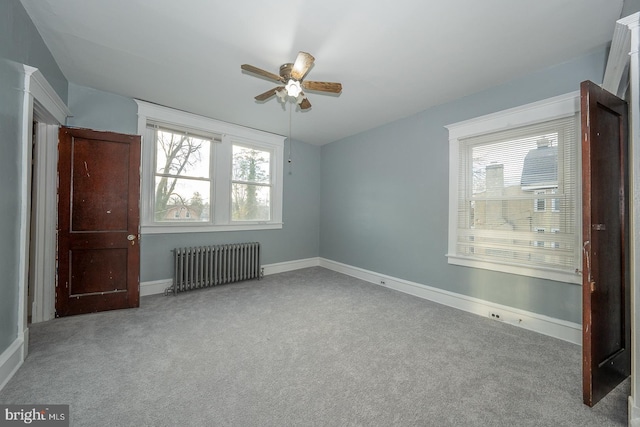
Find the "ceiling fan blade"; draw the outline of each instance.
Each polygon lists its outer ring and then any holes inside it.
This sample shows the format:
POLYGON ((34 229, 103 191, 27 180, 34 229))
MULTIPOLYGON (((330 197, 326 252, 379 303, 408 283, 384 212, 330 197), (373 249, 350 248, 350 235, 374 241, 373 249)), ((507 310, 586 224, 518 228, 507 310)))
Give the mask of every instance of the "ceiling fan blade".
POLYGON ((310 90, 327 92, 336 93, 340 93, 342 89, 341 83, 329 82, 307 81, 303 81, 301 86, 305 89, 310 90))
POLYGON ((272 89, 271 89, 261 94, 256 96, 255 99, 258 101, 264 101, 275 95, 277 90, 283 87, 277 87, 272 89))
POLYGON ((301 110, 305 110, 311 108, 311 104, 308 99, 305 96, 299 104, 301 110))
POLYGON ((298 54, 291 71, 291 77, 296 80, 301 80, 306 74, 313 63, 315 59, 311 54, 304 52, 300 51, 298 54))
POLYGON ((242 66, 241 64, 241 69, 246 71, 275 81, 281 82, 283 81, 281 77, 277 75, 261 69, 248 64, 243 64, 242 66))

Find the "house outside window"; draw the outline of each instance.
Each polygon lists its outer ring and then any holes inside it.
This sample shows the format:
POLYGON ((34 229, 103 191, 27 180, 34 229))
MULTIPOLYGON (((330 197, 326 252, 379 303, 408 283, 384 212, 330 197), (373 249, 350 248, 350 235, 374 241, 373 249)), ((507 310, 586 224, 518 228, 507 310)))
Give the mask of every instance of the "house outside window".
POLYGON ((139 131, 143 136, 141 229, 143 233, 159 233, 236 230, 250 230, 282 228, 282 209, 284 137, 255 130, 136 100, 138 104, 139 119, 138 123, 139 131))
MULTIPOLYGON (((538 198, 534 199, 534 211, 537 212, 544 212, 546 209, 546 199, 544 198, 538 198)), ((546 192, 544 191, 536 191, 535 194, 546 194, 546 192)))
MULTIPOLYGON (((559 212, 561 211, 561 207, 560 200, 559 198, 552 198, 551 201, 551 208, 552 212, 559 212)), ((551 194, 555 194, 557 193, 557 189, 552 189, 551 192, 551 194)))
MULTIPOLYGON (((532 241, 533 246, 539 247, 543 247, 545 246, 545 242, 540 240, 535 240, 537 241, 532 241)), ((544 228, 538 227, 533 227, 533 231, 539 234, 541 234, 545 233, 546 230, 544 228)))
POLYGON ((580 278, 576 273, 580 266, 581 259, 579 206, 580 202, 577 154, 579 142, 577 129, 579 125, 577 112, 579 101, 577 94, 571 94, 449 126, 450 146, 449 263, 575 283, 580 283, 580 278))

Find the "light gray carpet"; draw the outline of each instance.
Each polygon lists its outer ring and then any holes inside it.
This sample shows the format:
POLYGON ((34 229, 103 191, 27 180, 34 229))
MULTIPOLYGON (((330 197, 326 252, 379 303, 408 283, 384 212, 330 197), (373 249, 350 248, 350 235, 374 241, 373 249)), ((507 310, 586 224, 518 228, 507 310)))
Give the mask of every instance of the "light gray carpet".
POLYGON ((271 276, 263 279, 165 297, 160 295, 142 298, 141 308, 63 318, 31 326, 30 353, 24 365, 0 393, 0 403, 71 404, 72 426, 525 426, 626 426, 626 398, 630 388, 629 379, 592 410, 581 403, 581 347, 397 292, 317 267, 271 276))

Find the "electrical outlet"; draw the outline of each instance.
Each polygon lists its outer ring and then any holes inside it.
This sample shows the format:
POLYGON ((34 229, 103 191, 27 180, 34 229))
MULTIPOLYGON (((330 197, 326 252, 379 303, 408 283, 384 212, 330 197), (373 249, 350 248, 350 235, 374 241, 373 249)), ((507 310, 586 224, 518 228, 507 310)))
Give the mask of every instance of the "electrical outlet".
POLYGON ((489 317, 496 320, 503 320, 502 317, 502 315, 496 312, 492 311, 489 312, 489 317))

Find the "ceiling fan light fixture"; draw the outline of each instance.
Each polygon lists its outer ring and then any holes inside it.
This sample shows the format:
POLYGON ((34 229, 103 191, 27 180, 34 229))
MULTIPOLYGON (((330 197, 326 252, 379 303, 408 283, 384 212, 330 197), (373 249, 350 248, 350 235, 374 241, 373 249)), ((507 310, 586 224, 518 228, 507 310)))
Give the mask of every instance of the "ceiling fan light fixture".
POLYGON ((308 90, 338 94, 342 92, 342 86, 340 83, 319 81, 303 81, 306 75, 313 65, 315 59, 311 54, 301 51, 298 54, 294 63, 286 63, 280 66, 279 76, 248 64, 241 65, 241 69, 284 85, 269 90, 255 97, 255 100, 260 102, 265 101, 275 95, 280 103, 294 102, 299 106, 301 110, 307 110, 311 108, 311 104, 302 89, 308 90))
POLYGON ((290 79, 287 83, 285 87, 288 95, 292 97, 297 98, 300 93, 301 93, 302 89, 300 83, 301 82, 295 81, 297 80, 290 79))
POLYGON ((281 87, 282 88, 277 89, 275 93, 278 98, 280 102, 285 102, 288 94, 286 89, 281 87))

